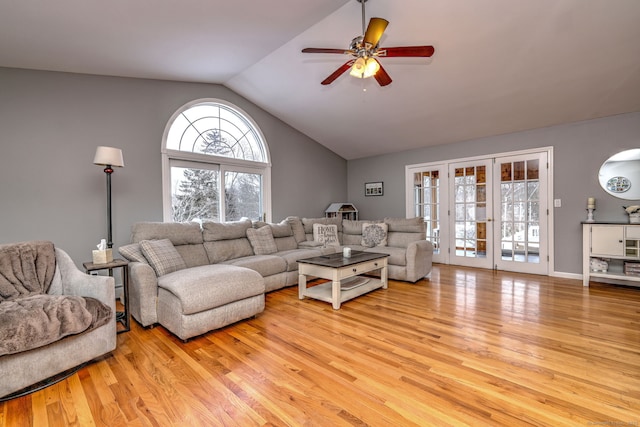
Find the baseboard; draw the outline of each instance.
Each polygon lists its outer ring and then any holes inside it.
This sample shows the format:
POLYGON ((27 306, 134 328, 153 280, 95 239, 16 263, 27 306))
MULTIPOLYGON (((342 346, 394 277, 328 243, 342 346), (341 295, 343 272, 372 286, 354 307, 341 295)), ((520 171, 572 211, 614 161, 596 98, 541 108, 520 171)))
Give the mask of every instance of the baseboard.
POLYGON ((575 273, 561 272, 554 271, 549 274, 549 276, 563 278, 580 280, 580 282, 583 278, 582 274, 575 273))

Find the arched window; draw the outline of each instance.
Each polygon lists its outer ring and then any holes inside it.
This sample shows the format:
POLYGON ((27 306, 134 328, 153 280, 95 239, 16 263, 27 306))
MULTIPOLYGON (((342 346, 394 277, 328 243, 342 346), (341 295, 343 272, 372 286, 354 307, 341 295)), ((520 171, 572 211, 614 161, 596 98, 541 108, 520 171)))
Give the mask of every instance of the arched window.
POLYGON ((246 217, 256 220, 270 220, 270 165, 268 148, 260 130, 250 117, 236 106, 222 100, 209 99, 194 101, 180 108, 169 121, 164 133, 162 153, 163 167, 163 208, 165 221, 180 222, 198 220, 231 221, 246 217))

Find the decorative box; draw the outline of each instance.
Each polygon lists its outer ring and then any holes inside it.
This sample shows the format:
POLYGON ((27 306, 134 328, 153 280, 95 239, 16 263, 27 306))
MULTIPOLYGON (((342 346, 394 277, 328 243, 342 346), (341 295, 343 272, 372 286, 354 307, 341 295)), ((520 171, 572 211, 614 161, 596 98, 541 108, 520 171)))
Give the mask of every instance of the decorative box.
POLYGON ((96 264, 105 264, 113 261, 112 249, 107 249, 105 250, 94 250, 92 251, 93 259, 93 263, 96 264))
POLYGON ((632 213, 630 214, 629 215, 629 223, 640 223, 640 213, 632 213))

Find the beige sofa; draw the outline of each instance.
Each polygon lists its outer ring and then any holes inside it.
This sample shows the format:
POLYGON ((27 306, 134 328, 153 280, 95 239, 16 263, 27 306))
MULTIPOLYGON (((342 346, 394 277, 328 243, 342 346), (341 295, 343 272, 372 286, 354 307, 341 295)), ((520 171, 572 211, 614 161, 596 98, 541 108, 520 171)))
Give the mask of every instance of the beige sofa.
POLYGON ((371 251, 389 254, 389 278, 415 282, 431 272, 432 245, 424 239, 424 224, 421 219, 387 219, 377 222, 388 224, 387 245, 369 248, 362 246, 361 222, 337 219, 289 217, 278 224, 246 220, 233 222, 173 223, 143 222, 134 224, 132 228, 131 244, 119 248, 121 255, 130 261, 130 308, 132 316, 144 327, 159 323, 183 340, 256 315, 264 310, 264 293, 298 283, 298 259, 327 254, 342 250, 343 244, 357 250, 371 251), (313 224, 335 225, 338 230, 339 246, 325 246, 314 239, 313 224), (173 260, 156 259, 152 245, 165 246, 159 250, 169 252, 173 260), (169 265, 168 271, 162 265, 169 265))

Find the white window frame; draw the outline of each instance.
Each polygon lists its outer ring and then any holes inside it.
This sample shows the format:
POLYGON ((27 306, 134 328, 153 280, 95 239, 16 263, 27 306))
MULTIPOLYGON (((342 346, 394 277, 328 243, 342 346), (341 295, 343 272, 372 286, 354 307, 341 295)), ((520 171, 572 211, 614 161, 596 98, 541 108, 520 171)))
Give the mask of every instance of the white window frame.
POLYGON ((224 172, 230 171, 260 174, 262 177, 263 221, 271 222, 272 218, 271 189, 271 158, 267 141, 258 125, 247 113, 237 106, 225 100, 213 98, 204 98, 188 102, 175 111, 167 123, 163 132, 161 153, 162 165, 163 222, 172 222, 171 205, 171 166, 202 168, 204 164, 220 170, 221 176, 221 215, 224 216, 224 172), (266 162, 258 162, 235 158, 167 149, 167 139, 171 126, 177 117, 184 112, 197 104, 215 103, 224 105, 234 110, 245 118, 258 134, 263 145, 266 162))

